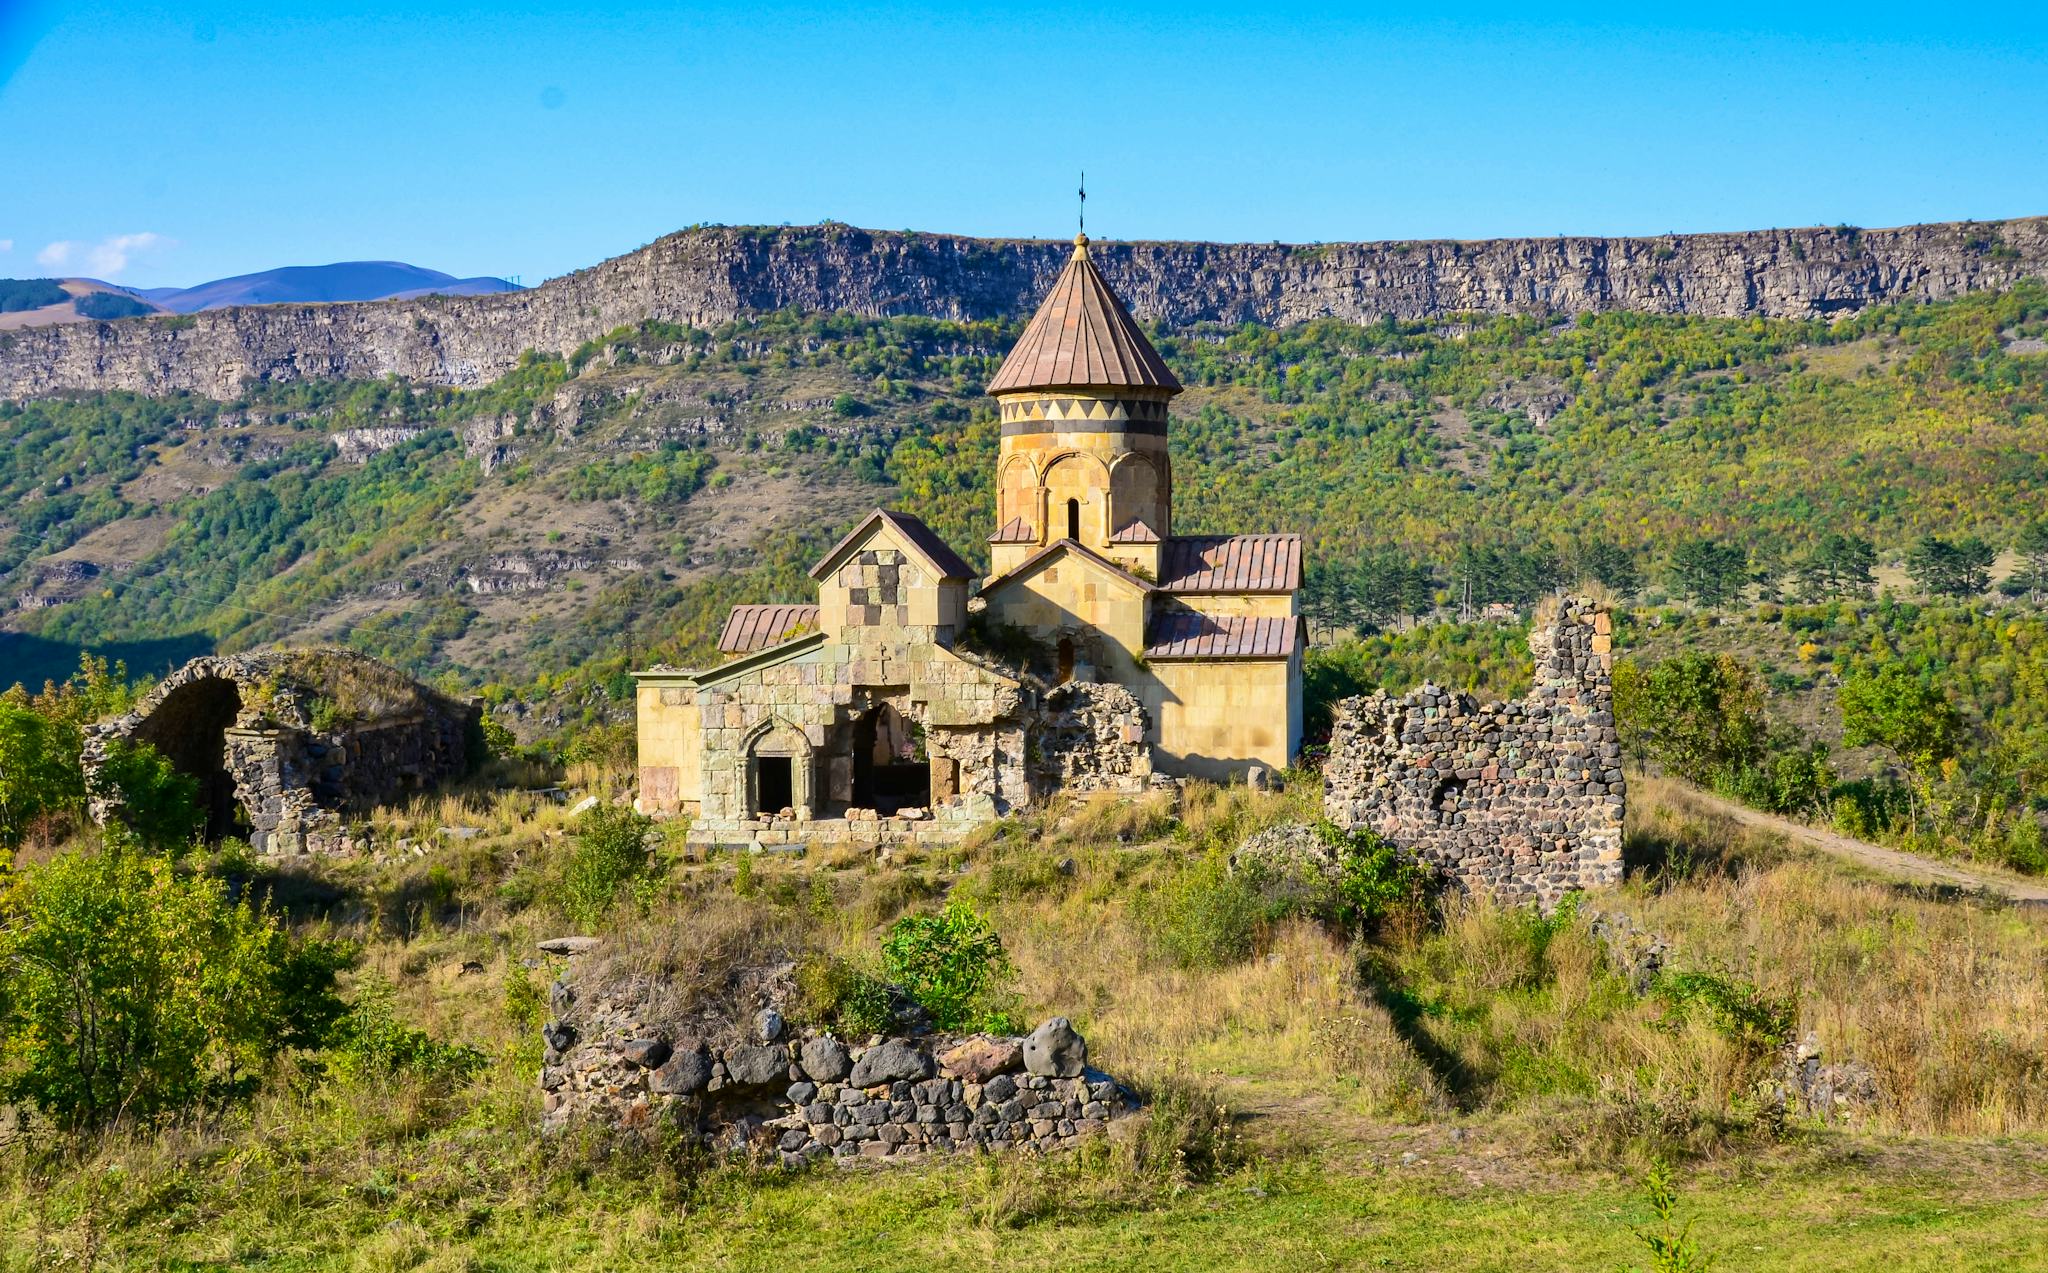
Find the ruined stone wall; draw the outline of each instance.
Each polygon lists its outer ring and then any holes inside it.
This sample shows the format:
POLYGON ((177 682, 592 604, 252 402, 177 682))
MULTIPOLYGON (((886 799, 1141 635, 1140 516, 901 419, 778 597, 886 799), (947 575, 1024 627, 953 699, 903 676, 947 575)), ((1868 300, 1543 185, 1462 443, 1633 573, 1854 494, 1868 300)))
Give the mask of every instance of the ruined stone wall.
POLYGON ((1112 684, 1069 682, 1044 694, 1028 744, 1033 791, 1043 796, 1062 791, 1081 793, 1106 791, 1139 792, 1149 788, 1153 777, 1152 748, 1145 742, 1149 724, 1144 705, 1127 688, 1112 684))
MULTIPOLYGON (((68 390, 188 391, 230 399, 247 380, 398 377, 418 383, 476 387, 511 371, 525 350, 565 354, 619 326, 656 320, 712 327, 741 315, 784 310, 975 319, 1026 315, 1047 291, 1072 249, 1062 241, 994 240, 825 226, 776 229, 714 227, 669 235, 646 247, 526 291, 479 297, 431 297, 387 302, 236 307, 184 316, 63 324, 0 334, 0 398, 24 398, 68 390)), ((2048 218, 1862 230, 1843 227, 1629 238, 1557 238, 1321 244, 1097 243, 1092 256, 1110 284, 1140 318, 1178 324, 1201 322, 1287 324, 1328 317, 1357 322, 1477 313, 1576 313, 1610 311, 1806 318, 1907 299, 1934 300, 2008 286, 2048 268, 2048 218)))
POLYGON ((1418 855, 1464 886, 1512 901, 1550 901, 1569 891, 1607 886, 1620 880, 1625 788, 1611 693, 1611 627, 1606 611, 1576 598, 1560 603, 1553 617, 1539 619, 1530 636, 1536 679, 1530 695, 1518 700, 1481 705, 1469 696, 1426 685, 1397 700, 1383 691, 1339 703, 1326 768, 1326 815, 1340 826, 1369 829, 1418 855))
MULTIPOLYGON (((230 800, 248 824, 250 842, 259 852, 288 854, 346 852, 362 847, 349 836, 347 817, 427 789, 468 769, 479 704, 449 699, 374 661, 345 651, 316 651, 202 657, 172 672, 127 715, 94 727, 87 736, 81 761, 88 775, 99 772, 116 740, 144 741, 162 751, 180 771, 198 778, 209 807, 209 833, 226 831, 222 805, 230 800), (316 704, 354 693, 369 718, 321 726, 316 704)), ((116 811, 111 796, 95 796, 90 812, 101 823, 116 811)))
POLYGON ((543 1027, 543 1126, 555 1131, 586 1122, 625 1130, 650 1129, 667 1120, 728 1151, 774 1152, 789 1167, 815 1160, 900 1160, 960 1150, 1053 1150, 1106 1130, 1110 1122, 1135 1108, 1133 1097, 1112 1078, 1087 1066, 1086 1044, 1063 1018, 1052 1018, 1027 1038, 927 1035, 846 1042, 815 1030, 793 1030, 773 1006, 758 1011, 746 1032, 718 1022, 697 1021, 687 1034, 652 1023, 658 987, 639 981, 591 991, 558 981, 549 994, 554 1018, 543 1027))

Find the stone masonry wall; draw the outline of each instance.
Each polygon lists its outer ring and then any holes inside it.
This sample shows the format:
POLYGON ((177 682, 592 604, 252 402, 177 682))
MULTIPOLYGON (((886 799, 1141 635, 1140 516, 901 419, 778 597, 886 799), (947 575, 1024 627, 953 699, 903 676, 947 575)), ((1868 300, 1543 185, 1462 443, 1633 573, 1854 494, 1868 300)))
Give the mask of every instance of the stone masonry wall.
POLYGON ((1153 773, 1151 746, 1145 741, 1148 725, 1146 709, 1133 693, 1119 685, 1070 681, 1044 694, 1028 746, 1033 790, 1041 795, 1062 791, 1079 793, 1109 791, 1140 793, 1151 784, 1153 773))
POLYGON ((761 1009, 746 1032, 700 1022, 691 1035, 649 1024, 653 987, 635 982, 607 990, 586 990, 558 981, 549 994, 554 1018, 543 1028, 543 1127, 556 1131, 584 1122, 633 1132, 671 1120, 723 1150, 775 1153, 786 1167, 813 1161, 901 1160, 960 1150, 1053 1150, 1102 1131, 1137 1105, 1130 1093, 1108 1076, 1087 1067, 1086 1044, 1063 1018, 1052 1018, 1026 1038, 937 1036, 876 1038, 850 1043, 816 1031, 796 1031, 771 1007, 761 1009))
POLYGON ((1620 880, 1625 787, 1612 703, 1610 617, 1589 601, 1571 599, 1531 630, 1536 679, 1531 693, 1519 700, 1481 705, 1469 696, 1426 685, 1397 700, 1383 691, 1339 703, 1326 770, 1326 815, 1343 827, 1370 829, 1442 870, 1462 886, 1513 901, 1550 902, 1568 891, 1606 886, 1620 880))

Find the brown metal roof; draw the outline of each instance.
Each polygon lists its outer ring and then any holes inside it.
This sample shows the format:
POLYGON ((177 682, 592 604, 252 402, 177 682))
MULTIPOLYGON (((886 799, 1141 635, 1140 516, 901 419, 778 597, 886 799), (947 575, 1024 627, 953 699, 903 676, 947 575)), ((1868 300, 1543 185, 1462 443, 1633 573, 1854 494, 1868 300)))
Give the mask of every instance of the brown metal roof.
POLYGON ((1167 539, 1161 569, 1161 586, 1165 591, 1181 593, 1287 592, 1299 590, 1302 580, 1302 538, 1294 534, 1223 536, 1177 536, 1167 539))
POLYGON ((814 604, 741 604, 733 608, 719 637, 718 648, 724 654, 741 654, 769 648, 799 631, 816 628, 820 608, 814 604))
POLYGON ((1149 544, 1161 542, 1161 537, 1144 521, 1138 520, 1111 535, 1108 541, 1113 544, 1149 544))
POLYGON ((822 579, 837 567, 843 554, 866 536, 877 521, 886 521, 900 533, 942 580, 967 580, 975 577, 974 569, 921 520, 907 513, 877 508, 861 521, 810 570, 813 579, 822 579))
POLYGON ((1086 236, 1076 236, 1074 254, 987 389, 992 394, 1055 388, 1146 387, 1178 392, 1182 387, 1089 259, 1086 236))
POLYGON ((1300 644, 1301 620, 1296 616, 1256 617, 1217 617, 1186 611, 1169 611, 1155 614, 1148 628, 1146 659, 1285 658, 1294 655, 1300 644))
POLYGON ((1038 538, 1021 516, 1010 520, 989 537, 989 542, 993 544, 1012 544, 1035 543, 1038 538))

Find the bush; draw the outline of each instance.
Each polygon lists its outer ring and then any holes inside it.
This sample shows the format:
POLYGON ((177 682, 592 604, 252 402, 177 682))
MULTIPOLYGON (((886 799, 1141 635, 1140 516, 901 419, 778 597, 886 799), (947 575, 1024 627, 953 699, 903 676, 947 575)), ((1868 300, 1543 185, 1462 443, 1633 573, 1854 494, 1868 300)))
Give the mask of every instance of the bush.
POLYGON ((229 901, 219 881, 176 873, 166 858, 147 856, 115 829, 100 852, 70 851, 26 875, 15 916, 0 935, 0 1100, 31 1103, 70 1129, 94 1126, 124 1115, 145 1119, 249 1091, 264 1063, 285 1049, 317 1045, 342 1008, 332 991, 336 975, 352 955, 340 944, 295 941, 271 914, 229 901))
POLYGON ((1789 1043, 1794 1029, 1793 1002, 1768 995, 1752 983, 1711 973, 1666 971, 1658 977, 1650 992, 1665 1004, 1670 1026, 1695 1017, 1703 1018, 1718 1033, 1741 1048, 1751 1059, 1761 1059, 1789 1043))
POLYGON ((827 956, 810 956, 797 967, 798 1013, 803 1021, 828 1028, 846 1038, 862 1038, 889 1032, 895 1023, 894 996, 889 985, 863 972, 843 960, 827 956))
POLYGON ((944 1030, 985 1030, 995 1033, 1016 1033, 1016 1022, 995 1002, 1014 969, 998 935, 984 916, 963 901, 955 900, 939 911, 905 916, 895 921, 882 941, 882 954, 887 975, 901 983, 910 996, 932 1016, 935 1025, 944 1030))
POLYGON ((393 988, 381 979, 370 978, 362 985, 348 1011, 333 1028, 328 1054, 331 1071, 346 1078, 361 1080, 405 1074, 440 1083, 460 1083, 483 1067, 488 1059, 476 1047, 442 1042, 398 1019, 393 988))
POLYGON ((1155 892, 1139 896, 1138 918, 1159 950, 1176 964, 1188 968, 1223 968, 1239 962, 1253 954, 1269 919, 1269 905, 1253 880, 1231 874, 1222 853, 1210 853, 1185 866, 1155 892))
POLYGON ((38 817, 78 805, 85 791, 78 761, 79 733, 73 726, 23 706, 0 700, 0 848, 18 844, 38 817))
POLYGON ((1400 911, 1419 912, 1427 907, 1440 882, 1434 872, 1405 855, 1370 830, 1344 831, 1326 819, 1317 824, 1317 834, 1338 853, 1337 920, 1346 930, 1371 932, 1386 918, 1400 911))
POLYGON ((114 801, 118 816, 148 850, 169 853, 189 847, 201 833, 205 820, 199 801, 199 780, 178 771, 169 760, 147 744, 118 739, 110 744, 106 761, 95 773, 89 784, 92 795, 114 801))
POLYGON ((582 815, 576 834, 576 841, 564 873, 562 902, 565 913, 578 924, 595 925, 602 921, 616 904, 623 889, 647 876, 652 857, 645 841, 654 821, 622 805, 599 804, 582 815))

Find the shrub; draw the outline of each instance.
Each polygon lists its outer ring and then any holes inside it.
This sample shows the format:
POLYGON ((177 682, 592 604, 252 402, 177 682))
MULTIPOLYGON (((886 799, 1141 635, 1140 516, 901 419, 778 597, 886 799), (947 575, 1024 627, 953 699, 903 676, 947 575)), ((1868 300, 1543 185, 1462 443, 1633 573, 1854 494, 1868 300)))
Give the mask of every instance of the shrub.
POLYGON ((1681 1226, 1676 1221, 1677 1197, 1668 1166, 1660 1163, 1653 1166, 1646 1177, 1645 1192, 1655 1220, 1654 1228, 1633 1227, 1632 1232, 1651 1254, 1650 1273, 1708 1273, 1714 1263, 1713 1257, 1705 1252, 1691 1235, 1692 1225, 1690 1221, 1681 1226))
POLYGON ((894 1024, 894 995, 888 985, 836 957, 814 955, 800 962, 797 969, 798 1012, 804 1021, 831 1029, 847 1038, 861 1038, 888 1032, 894 1024))
POLYGON ((1436 875, 1369 830, 1344 831, 1326 819, 1317 824, 1317 834, 1336 851, 1339 870, 1337 889, 1338 911, 1335 918, 1346 930, 1372 931, 1386 918, 1399 911, 1419 912, 1426 908, 1439 883, 1436 875))
POLYGON ((1137 1129, 1132 1148, 1139 1172, 1174 1188, 1213 1181, 1250 1162, 1249 1150, 1234 1128, 1232 1116, 1214 1089, 1176 1072, 1146 1086, 1141 1093, 1146 1112, 1137 1129))
POLYGON ((596 925, 609 914, 623 889, 646 876, 652 859, 645 841, 654 821, 622 805, 599 804, 582 815, 563 881, 563 909, 570 918, 582 925, 596 925))
POLYGON ((284 1049, 317 1045, 342 1008, 333 993, 335 976, 353 954, 341 944, 295 941, 271 914, 229 901, 219 881, 176 873, 166 858, 147 856, 115 829, 100 852, 69 851, 27 875, 14 920, 0 934, 0 1099, 32 1103, 62 1126, 96 1126, 124 1114, 144 1119, 249 1090, 261 1066, 284 1049))
POLYGON ((436 1082, 459 1083, 487 1064, 484 1054, 472 1046, 442 1042, 398 1019, 392 986, 378 978, 367 980, 332 1031, 328 1053, 331 1070, 344 1077, 357 1080, 405 1074, 436 1082))
POLYGON ((1783 1047, 1791 1039, 1794 1023, 1792 1002, 1769 995, 1752 983, 1710 972, 1662 972, 1652 987, 1652 994, 1666 1005, 1668 1023, 1674 1025, 1696 1016, 1704 1019, 1718 1033, 1742 1049, 1751 1059, 1759 1059, 1783 1047))
POLYGON ((26 707, 0 700, 0 846, 17 845, 37 818, 78 804, 84 793, 78 758, 79 737, 76 728, 26 707))
POLYGON ((1156 891, 1139 897, 1138 918, 1157 948, 1173 962, 1185 968, 1225 968, 1252 955, 1269 918, 1269 907, 1253 881, 1230 874, 1223 854, 1211 853, 1186 865, 1156 891))
POLYGON ((93 775, 89 783, 93 795, 114 801, 119 817, 147 850, 169 852, 189 847, 202 831, 205 818, 199 802, 199 781, 178 771, 165 756, 147 744, 117 739, 109 745, 106 761, 93 775))
POLYGON ((1016 1024, 994 1002, 1014 969, 998 935, 984 915, 957 899, 939 911, 903 916, 891 926, 881 945, 886 974, 900 983, 941 1029, 984 1029, 999 1033, 1013 1033, 1016 1024))

